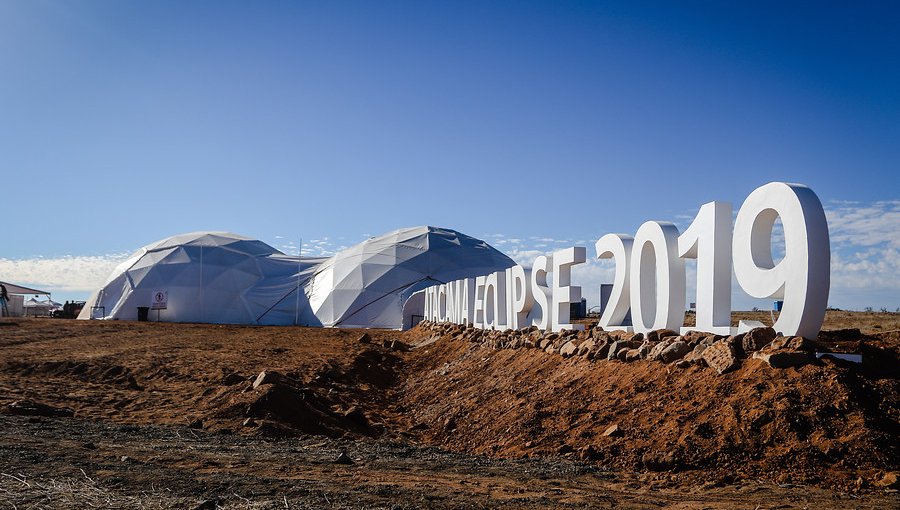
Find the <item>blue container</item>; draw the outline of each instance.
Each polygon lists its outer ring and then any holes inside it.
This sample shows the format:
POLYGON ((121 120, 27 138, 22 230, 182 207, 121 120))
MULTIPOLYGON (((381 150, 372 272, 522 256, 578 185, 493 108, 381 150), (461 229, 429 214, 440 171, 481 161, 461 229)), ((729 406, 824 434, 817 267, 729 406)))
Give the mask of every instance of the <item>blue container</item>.
POLYGON ((783 304, 783 300, 777 300, 775 301, 774 302, 774 310, 778 312, 781 312, 783 304))

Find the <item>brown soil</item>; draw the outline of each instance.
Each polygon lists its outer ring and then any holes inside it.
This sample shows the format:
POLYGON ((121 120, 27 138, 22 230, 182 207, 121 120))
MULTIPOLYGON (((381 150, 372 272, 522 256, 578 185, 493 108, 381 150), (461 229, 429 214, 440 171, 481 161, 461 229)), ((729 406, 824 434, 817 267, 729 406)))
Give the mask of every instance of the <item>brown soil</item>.
MULTIPOLYGON (((856 328, 867 334, 874 334, 900 330, 900 313, 884 312, 858 312, 830 309, 826 313, 822 330, 837 330, 851 328, 856 328)), ((739 320, 752 320, 761 322, 768 326, 772 326, 773 318, 777 318, 777 312, 763 311, 748 311, 732 313, 732 325, 737 326, 739 320)), ((693 325, 694 315, 689 312, 686 316, 685 325, 689 327, 693 325)))
MULTIPOLYGON (((799 368, 775 370, 758 360, 744 359, 739 370, 719 376, 710 368, 683 369, 644 360, 629 363, 568 359, 530 349, 490 349, 483 345, 445 337, 407 352, 391 340, 420 345, 433 335, 420 327, 408 332, 29 319, 0 326, 0 428, 0 499, 23 505, 77 508, 104 500, 126 507, 184 507, 208 498, 223 507, 534 507, 777 507, 886 508, 900 505, 896 490, 880 487, 886 475, 899 470, 900 392, 896 356, 900 346, 900 332, 878 333, 833 350, 862 350, 883 360, 872 370, 827 360, 799 368), (261 371, 278 372, 277 383, 253 387, 253 380, 261 371), (46 405, 72 417, 48 417, 24 400, 46 405), (343 448, 355 462, 348 466, 331 463, 343 448), (621 432, 607 438, 602 432, 615 423, 621 432)), ((860 327, 846 311, 838 318, 830 311, 826 328, 860 327)), ((898 314, 874 314, 881 329, 897 329, 898 314)), ((877 333, 866 315, 864 333, 877 333)))

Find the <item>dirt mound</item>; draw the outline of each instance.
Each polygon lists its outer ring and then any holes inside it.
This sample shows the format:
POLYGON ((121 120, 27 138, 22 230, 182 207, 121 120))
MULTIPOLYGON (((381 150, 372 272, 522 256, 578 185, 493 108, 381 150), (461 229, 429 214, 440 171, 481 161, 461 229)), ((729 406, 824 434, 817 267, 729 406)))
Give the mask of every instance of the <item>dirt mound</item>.
MULTIPOLYGON (((683 368, 647 359, 630 362, 554 354, 554 344, 566 341, 564 337, 550 341, 545 348, 517 348, 517 340, 495 334, 473 333, 475 343, 452 334, 410 356, 402 397, 423 440, 455 450, 499 456, 563 455, 582 458, 611 468, 675 472, 680 476, 729 480, 736 476, 787 482, 822 483, 851 489, 858 479, 875 480, 881 471, 900 468, 900 387, 893 343, 881 338, 866 337, 855 340, 868 356, 882 357, 875 370, 832 359, 812 360, 798 368, 774 369, 761 359, 743 358, 736 369, 722 375, 698 363, 683 368), (619 432, 603 434, 614 424, 619 432)), ((827 337, 816 346, 826 349, 827 337)))
POLYGON ((223 375, 218 388, 207 390, 205 398, 199 400, 200 409, 197 420, 205 428, 283 437, 304 434, 317 434, 331 437, 378 436, 384 431, 384 422, 393 419, 388 391, 396 382, 400 360, 390 349, 375 345, 362 344, 360 350, 343 360, 332 359, 311 371, 305 366, 283 373, 268 369, 253 377, 234 373, 223 375))
POLYGON ((249 431, 262 435, 282 437, 312 434, 336 437, 359 435, 376 436, 383 430, 380 424, 371 422, 380 415, 380 405, 372 405, 358 389, 365 386, 371 392, 372 385, 361 382, 352 386, 331 382, 338 378, 333 372, 328 378, 318 376, 305 384, 289 376, 273 371, 264 371, 255 378, 247 378, 233 374, 222 379, 222 387, 207 399, 198 421, 205 428, 234 432, 249 431), (362 409, 369 409, 369 415, 362 409))
POLYGON ((0 371, 31 377, 42 377, 73 378, 84 381, 120 386, 131 389, 138 390, 144 389, 137 382, 134 376, 129 369, 117 364, 109 364, 90 361, 77 361, 65 360, 63 361, 49 361, 33 363, 11 361, 0 366, 0 371))

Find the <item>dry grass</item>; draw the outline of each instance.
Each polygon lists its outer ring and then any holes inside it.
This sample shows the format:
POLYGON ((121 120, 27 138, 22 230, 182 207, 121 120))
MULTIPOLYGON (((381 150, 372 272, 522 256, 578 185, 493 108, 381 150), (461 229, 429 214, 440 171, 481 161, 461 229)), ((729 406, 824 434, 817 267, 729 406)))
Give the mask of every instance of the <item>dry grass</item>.
POLYGON ((253 501, 238 494, 234 493, 223 499, 203 501, 176 495, 166 488, 152 487, 135 494, 128 494, 113 487, 107 487, 90 477, 82 470, 83 478, 66 478, 32 479, 21 473, 0 473, 0 501, 4 501, 14 509, 22 508, 56 510, 61 509, 114 508, 166 509, 175 508, 221 510, 289 509, 291 507, 286 497, 279 501, 271 500, 253 501))

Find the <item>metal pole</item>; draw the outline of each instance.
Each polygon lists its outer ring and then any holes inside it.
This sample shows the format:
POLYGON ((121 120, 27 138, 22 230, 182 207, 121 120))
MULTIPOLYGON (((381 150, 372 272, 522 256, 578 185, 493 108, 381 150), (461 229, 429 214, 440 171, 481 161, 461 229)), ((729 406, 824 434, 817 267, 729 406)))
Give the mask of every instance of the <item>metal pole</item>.
POLYGON ((198 322, 203 322, 203 261, 203 246, 201 240, 200 249, 200 286, 199 290, 200 294, 200 321, 198 322))

